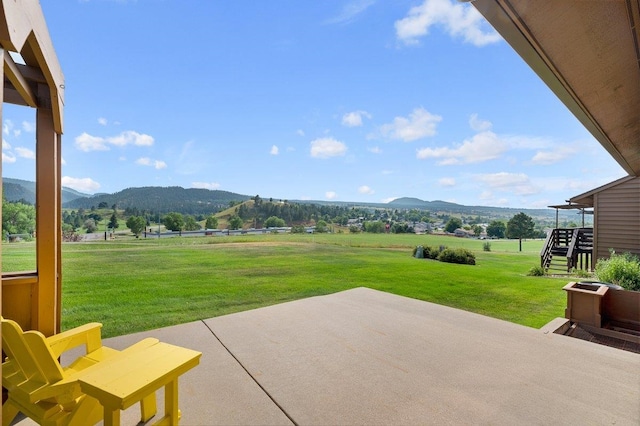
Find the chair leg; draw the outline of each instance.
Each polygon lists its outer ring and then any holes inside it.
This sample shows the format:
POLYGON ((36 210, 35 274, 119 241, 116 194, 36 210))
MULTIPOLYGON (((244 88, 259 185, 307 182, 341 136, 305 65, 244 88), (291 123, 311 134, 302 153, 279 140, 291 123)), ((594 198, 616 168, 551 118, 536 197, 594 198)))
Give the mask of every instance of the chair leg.
POLYGON ((141 422, 145 423, 155 416, 157 411, 156 394, 152 392, 151 394, 143 398, 140 403, 141 415, 141 422))
POLYGON ((83 396, 74 409, 69 415, 67 425, 71 426, 94 425, 103 419, 103 408, 99 401, 87 395, 83 396))
POLYGON ((2 406, 2 426, 9 426, 18 413, 20 409, 8 399, 2 406))

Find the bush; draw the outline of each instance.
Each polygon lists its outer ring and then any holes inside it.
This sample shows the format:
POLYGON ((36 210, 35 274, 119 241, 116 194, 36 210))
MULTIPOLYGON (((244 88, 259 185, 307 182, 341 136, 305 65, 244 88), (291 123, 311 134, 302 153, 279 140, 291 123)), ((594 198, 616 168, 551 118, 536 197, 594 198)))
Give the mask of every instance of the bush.
POLYGON ((450 263, 462 264, 475 265, 475 255, 468 250, 463 248, 451 249, 446 248, 441 252, 440 252, 437 258, 440 261, 450 263))
POLYGON ((491 243, 487 241, 488 242, 484 242, 483 247, 483 251, 488 252, 492 251, 491 250, 491 243))
POLYGON ((544 276, 546 273, 544 268, 540 266, 534 266, 528 271, 527 276, 544 276))
POLYGON ((619 255, 612 251, 609 259, 600 259, 596 265, 595 274, 599 281, 606 282, 619 285, 628 290, 640 291, 640 259, 636 256, 630 253, 625 253, 619 255))
POLYGON ((444 246, 437 247, 423 246, 418 246, 413 249, 413 254, 412 252, 413 257, 416 257, 416 254, 418 250, 418 247, 422 247, 423 255, 422 259, 423 258, 428 259, 432 259, 437 260, 441 252, 447 248, 444 246))
POLYGON ((291 233, 305 233, 305 227, 302 225, 295 225, 291 227, 291 233))
POLYGON ((591 278, 591 273, 585 270, 579 269, 574 268, 572 271, 572 275, 573 275, 580 278, 591 278))

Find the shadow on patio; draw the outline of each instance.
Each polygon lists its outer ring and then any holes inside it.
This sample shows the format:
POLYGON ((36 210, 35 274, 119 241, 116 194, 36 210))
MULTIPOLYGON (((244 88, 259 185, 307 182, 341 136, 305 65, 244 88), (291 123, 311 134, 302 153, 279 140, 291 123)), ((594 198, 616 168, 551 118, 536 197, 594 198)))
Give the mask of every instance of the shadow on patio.
MULTIPOLYGON (((203 352, 201 364, 180 378, 181 425, 276 424, 587 424, 639 424, 640 418, 640 355, 563 336, 455 309, 363 288, 336 293, 201 321, 104 340, 107 345, 121 349, 147 335, 203 352)), ((123 424, 137 424, 139 408, 135 405, 123 414, 123 424)), ((158 398, 160 411, 163 398, 158 398)))

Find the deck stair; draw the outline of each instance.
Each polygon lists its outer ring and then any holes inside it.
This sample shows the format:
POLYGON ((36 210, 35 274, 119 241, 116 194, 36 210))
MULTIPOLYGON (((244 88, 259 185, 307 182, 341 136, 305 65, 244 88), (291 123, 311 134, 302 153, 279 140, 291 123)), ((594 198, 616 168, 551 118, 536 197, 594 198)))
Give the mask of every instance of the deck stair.
POLYGON ((569 273, 574 269, 590 270, 592 266, 593 238, 593 228, 557 228, 550 231, 540 254, 541 258, 541 266, 546 272, 552 271, 556 273, 569 273))

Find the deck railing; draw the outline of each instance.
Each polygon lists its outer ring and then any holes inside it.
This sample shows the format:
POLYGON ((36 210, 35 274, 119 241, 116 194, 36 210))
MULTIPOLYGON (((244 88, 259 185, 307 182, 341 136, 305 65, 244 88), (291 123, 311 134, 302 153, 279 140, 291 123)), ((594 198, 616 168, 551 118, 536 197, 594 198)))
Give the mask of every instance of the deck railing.
POLYGON ((549 269, 553 256, 566 258, 566 269, 569 273, 573 268, 590 269, 593 246, 593 228, 557 228, 550 231, 547 236, 545 243, 540 253, 541 259, 541 267, 545 269, 549 269))

